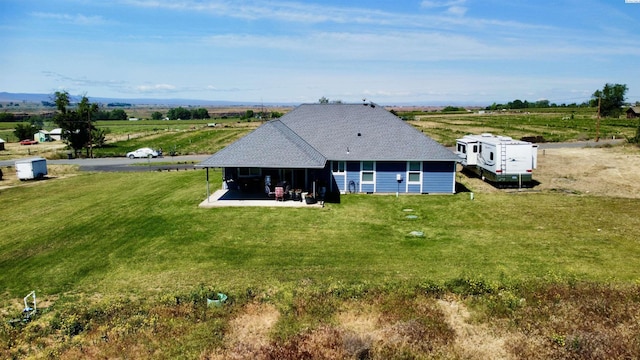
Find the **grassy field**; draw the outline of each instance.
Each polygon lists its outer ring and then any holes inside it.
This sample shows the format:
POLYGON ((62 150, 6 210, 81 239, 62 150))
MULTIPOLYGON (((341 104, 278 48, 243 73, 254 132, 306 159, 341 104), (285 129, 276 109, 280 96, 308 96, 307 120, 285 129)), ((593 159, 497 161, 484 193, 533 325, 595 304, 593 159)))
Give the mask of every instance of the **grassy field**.
MULTIPOLYGON (((626 305, 637 311, 640 299, 635 290, 615 290, 633 286, 638 278, 640 220, 631 209, 638 209, 640 201, 544 193, 519 193, 477 194, 471 201, 468 192, 450 196, 383 196, 347 195, 322 209, 223 208, 202 210, 196 206, 206 196, 203 172, 91 173, 2 190, 3 235, 0 242, 0 272, 1 300, 5 321, 16 317, 20 298, 35 288, 45 307, 42 316, 28 326, 36 326, 38 350, 24 344, 33 329, 3 326, 0 336, 5 345, 0 351, 4 356, 57 354, 69 358, 88 355, 77 348, 86 346, 109 358, 111 345, 94 343, 105 334, 118 339, 120 346, 158 336, 164 343, 128 352, 132 357, 165 358, 191 358, 220 349, 235 312, 255 300, 275 305, 284 314, 269 335, 287 347, 302 333, 332 323, 342 307, 358 298, 391 316, 431 322, 440 316, 405 310, 395 315, 397 305, 420 308, 420 298, 430 303, 438 299, 424 294, 476 295, 475 305, 494 318, 523 316, 520 299, 551 295, 531 290, 543 286, 559 286, 563 293, 556 301, 573 301, 571 291, 593 291, 590 284, 608 284, 601 291, 633 297, 626 305), (203 308, 204 299, 219 290, 229 295, 236 305, 220 310, 203 308), (144 330, 127 332, 117 326, 139 326, 144 330), (383 302, 376 294, 398 294, 383 302), (54 339, 64 340, 57 346, 43 346, 54 339), (424 231, 424 237, 411 236, 412 231, 424 231)), ((377 349, 376 358, 394 358, 396 353, 425 354, 422 348, 377 349)), ((434 336, 445 345, 452 329, 441 323, 434 336)), ((290 348, 282 358, 300 358, 290 348)), ((268 354, 280 354, 277 346, 268 354)))
POLYGON ((626 260, 640 258, 636 241, 640 236, 640 220, 630 210, 640 205, 636 200, 560 196, 553 194, 505 194, 477 195, 472 202, 466 193, 449 196, 408 196, 402 197, 349 195, 322 210, 290 209, 230 208, 203 210, 196 206, 205 196, 204 172, 199 171, 165 173, 156 172, 92 174, 2 191, 4 234, 0 249, 2 269, 0 282, 8 295, 15 297, 34 287, 51 294, 77 290, 114 294, 135 292, 144 295, 207 283, 238 291, 248 286, 262 288, 270 282, 286 283, 308 278, 316 282, 361 282, 380 286, 392 281, 419 283, 425 280, 443 282, 459 277, 472 276, 491 281, 518 281, 543 278, 550 275, 593 281, 633 282, 638 276, 637 264, 626 260), (425 237, 411 237, 410 231, 424 231, 425 237), (74 200, 68 200, 68 189, 74 189, 74 200), (407 214, 416 215, 418 219, 407 219, 407 214))
POLYGON ((468 134, 475 134, 486 132, 497 134, 507 134, 514 138, 518 138, 533 136, 539 136, 548 142, 560 142, 580 140, 594 140, 598 135, 600 139, 627 138, 635 136, 636 129, 638 125, 637 121, 619 118, 619 119, 606 118, 600 119, 599 125, 593 109, 581 109, 575 113, 569 109, 565 109, 564 112, 553 112, 546 110, 542 110, 535 112, 498 112, 482 114, 469 113, 465 114, 446 114, 440 113, 412 114, 409 118, 412 124, 443 144, 448 145, 455 145, 455 139, 468 134))
MULTIPOLYGON (((473 188, 461 174, 457 181, 475 191, 473 201, 467 191, 448 196, 381 196, 349 194, 321 209, 291 208, 197 208, 206 195, 204 171, 113 173, 65 173, 62 177, 0 189, 2 227, 0 241, 0 358, 285 359, 359 358, 368 359, 601 358, 639 358, 640 338, 636 327, 640 320, 640 245, 640 218, 636 215, 640 200, 545 191, 484 193, 473 188), (23 296, 34 289, 39 297, 39 313, 31 322, 20 322, 23 296), (208 307, 206 301, 222 291, 230 297, 224 307, 208 307), (425 236, 412 236, 412 231, 421 231, 425 236)), ((121 140, 100 151, 123 150, 149 144, 167 149, 174 143, 186 152, 212 152, 246 132, 247 128, 199 128, 194 129, 135 131, 139 136, 121 140)), ((415 119, 415 125, 443 138, 456 137, 443 132, 465 133, 486 126, 496 133, 537 135, 543 120, 537 119, 534 127, 519 117, 492 118, 453 115, 415 119), (523 123, 504 133, 497 125, 504 121, 523 123)), ((560 131, 562 139, 575 139, 574 125, 560 131)), ((220 187, 220 172, 211 173, 213 189, 220 187)), ((618 133, 627 133, 627 126, 609 125, 618 133)))

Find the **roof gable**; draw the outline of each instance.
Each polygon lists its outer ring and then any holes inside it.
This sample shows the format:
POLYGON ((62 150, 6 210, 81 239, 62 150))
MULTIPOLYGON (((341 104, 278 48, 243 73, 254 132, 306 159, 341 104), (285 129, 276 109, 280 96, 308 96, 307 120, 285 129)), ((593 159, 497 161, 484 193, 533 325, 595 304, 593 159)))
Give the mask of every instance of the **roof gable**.
POLYGON ((237 167, 290 168, 323 168, 326 163, 326 158, 278 120, 272 120, 262 125, 244 137, 231 144, 198 165, 205 167, 237 167))

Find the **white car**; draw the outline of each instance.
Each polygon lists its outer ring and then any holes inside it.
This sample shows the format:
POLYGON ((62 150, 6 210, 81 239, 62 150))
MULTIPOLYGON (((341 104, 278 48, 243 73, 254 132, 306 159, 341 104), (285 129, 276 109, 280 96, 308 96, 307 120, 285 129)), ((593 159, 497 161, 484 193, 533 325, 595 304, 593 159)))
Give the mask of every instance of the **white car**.
POLYGON ((143 158, 154 157, 152 158, 158 157, 158 152, 150 148, 142 148, 135 150, 126 154, 126 158, 127 157, 131 159, 136 158, 143 158))

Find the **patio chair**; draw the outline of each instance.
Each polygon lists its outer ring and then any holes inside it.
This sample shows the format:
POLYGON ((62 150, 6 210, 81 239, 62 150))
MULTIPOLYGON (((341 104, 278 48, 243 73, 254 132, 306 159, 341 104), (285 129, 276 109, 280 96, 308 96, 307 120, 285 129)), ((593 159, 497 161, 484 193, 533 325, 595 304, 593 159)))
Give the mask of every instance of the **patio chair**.
POLYGON ((275 192, 270 189, 269 185, 265 185, 265 194, 269 197, 275 196, 275 192))
POLYGON ((279 186, 277 187, 275 187, 275 199, 276 201, 281 200, 279 201, 284 201, 284 188, 279 186))

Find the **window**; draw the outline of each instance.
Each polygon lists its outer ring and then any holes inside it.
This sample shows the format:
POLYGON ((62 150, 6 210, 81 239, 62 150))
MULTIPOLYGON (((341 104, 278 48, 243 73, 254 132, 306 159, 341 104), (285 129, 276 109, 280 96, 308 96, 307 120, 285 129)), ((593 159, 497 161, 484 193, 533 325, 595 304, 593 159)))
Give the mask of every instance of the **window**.
POLYGON ((490 152, 490 160, 493 161, 494 159, 494 153, 492 152, 490 152))
POLYGON ((477 153, 478 151, 478 146, 477 144, 473 146, 473 153, 477 153))
POLYGON ((466 145, 462 144, 458 144, 458 149, 457 149, 459 153, 467 154, 466 153, 466 145))
POLYGON ((238 176, 241 177, 259 177, 261 173, 260 168, 238 168, 238 176))
POLYGON ((409 173, 408 171, 408 180, 407 178, 408 183, 420 183, 421 181, 422 167, 422 162, 412 161, 408 164, 409 173))
POLYGON ((332 164, 332 171, 335 173, 344 173, 345 171, 345 162, 343 161, 333 161, 332 164))
POLYGON ((375 181, 375 175, 374 162, 372 161, 364 161, 362 162, 361 183, 374 183, 375 181))

